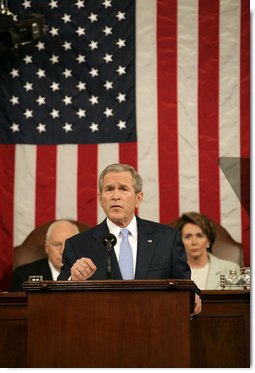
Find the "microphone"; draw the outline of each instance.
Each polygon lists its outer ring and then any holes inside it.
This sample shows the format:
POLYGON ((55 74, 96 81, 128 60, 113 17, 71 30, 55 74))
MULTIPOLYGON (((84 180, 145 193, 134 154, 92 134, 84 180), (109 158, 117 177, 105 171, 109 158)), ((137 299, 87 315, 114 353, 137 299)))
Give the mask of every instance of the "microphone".
POLYGON ((109 233, 103 238, 103 243, 104 245, 107 249, 107 279, 111 279, 112 278, 111 271, 111 249, 114 247, 117 242, 117 238, 113 234, 109 233))

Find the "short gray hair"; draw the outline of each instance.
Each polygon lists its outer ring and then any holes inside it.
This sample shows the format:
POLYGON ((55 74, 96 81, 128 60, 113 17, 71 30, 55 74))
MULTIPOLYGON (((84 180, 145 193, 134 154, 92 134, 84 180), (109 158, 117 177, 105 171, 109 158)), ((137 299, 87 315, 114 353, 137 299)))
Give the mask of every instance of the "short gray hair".
POLYGON ((51 223, 48 228, 46 234, 45 240, 48 241, 49 241, 52 233, 53 228, 64 223, 68 224, 72 229, 73 227, 74 235, 79 233, 79 229, 77 225, 69 220, 61 219, 62 220, 57 220, 51 223))
POLYGON ((133 184, 136 195, 137 194, 143 191, 142 190, 143 185, 141 176, 138 174, 134 167, 131 166, 127 164, 122 164, 116 163, 108 166, 102 171, 99 177, 98 183, 98 187, 100 194, 102 191, 103 179, 106 174, 110 172, 114 172, 118 173, 125 172, 129 172, 131 175, 133 179, 133 184))

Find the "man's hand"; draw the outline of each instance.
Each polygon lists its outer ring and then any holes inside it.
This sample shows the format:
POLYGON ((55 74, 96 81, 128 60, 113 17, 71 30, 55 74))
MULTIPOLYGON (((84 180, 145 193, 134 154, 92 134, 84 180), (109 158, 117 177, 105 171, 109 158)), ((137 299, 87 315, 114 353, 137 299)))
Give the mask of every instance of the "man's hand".
POLYGON ((71 280, 75 281, 78 280, 86 280, 92 276, 95 272, 97 268, 90 258, 82 258, 80 259, 78 259, 74 264, 71 269, 71 280))
POLYGON ((195 312, 191 313, 190 318, 192 319, 194 318, 201 312, 202 308, 202 303, 200 298, 198 294, 195 294, 195 304, 194 311, 195 312))

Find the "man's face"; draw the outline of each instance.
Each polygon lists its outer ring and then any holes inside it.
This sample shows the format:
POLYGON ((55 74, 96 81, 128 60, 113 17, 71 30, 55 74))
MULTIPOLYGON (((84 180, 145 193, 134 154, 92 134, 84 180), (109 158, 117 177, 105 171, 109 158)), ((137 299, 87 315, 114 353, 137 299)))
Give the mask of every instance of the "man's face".
POLYGON ((67 222, 62 222, 57 225, 53 227, 50 235, 49 239, 45 241, 45 250, 48 255, 50 261, 59 272, 62 266, 62 254, 64 249, 65 241, 68 238, 72 236, 78 232, 75 230, 74 226, 70 224, 67 222))
POLYGON ((98 194, 99 201, 100 205, 103 209, 106 215, 112 222, 121 227, 125 227, 129 224, 133 217, 135 212, 135 209, 139 207, 142 201, 143 197, 143 193, 141 192, 136 194, 134 188, 132 175, 128 172, 108 172, 103 179, 102 192, 98 194))

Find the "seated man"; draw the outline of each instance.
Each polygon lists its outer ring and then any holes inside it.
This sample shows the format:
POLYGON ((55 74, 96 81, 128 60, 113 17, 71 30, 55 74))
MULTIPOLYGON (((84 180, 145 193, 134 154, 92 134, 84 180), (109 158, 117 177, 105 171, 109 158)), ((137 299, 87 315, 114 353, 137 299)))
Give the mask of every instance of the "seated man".
POLYGON ((57 280, 62 264, 62 255, 64 248, 65 240, 78 233, 79 233, 79 229, 75 224, 65 220, 60 220, 52 223, 49 227, 46 233, 45 244, 45 252, 47 253, 48 257, 23 265, 16 267, 13 273, 12 279, 12 283, 10 291, 22 291, 22 283, 28 280, 29 276, 36 275, 42 275, 44 280, 57 280))

